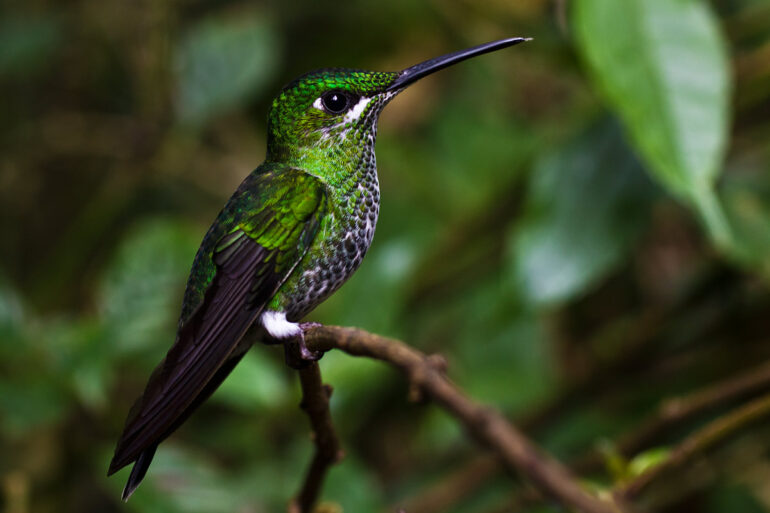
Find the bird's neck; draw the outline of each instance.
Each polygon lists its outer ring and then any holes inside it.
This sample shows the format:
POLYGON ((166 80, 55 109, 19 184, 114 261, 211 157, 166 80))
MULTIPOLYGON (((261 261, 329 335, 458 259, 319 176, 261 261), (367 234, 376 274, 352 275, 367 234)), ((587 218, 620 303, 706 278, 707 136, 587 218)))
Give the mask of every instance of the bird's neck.
POLYGON ((376 180, 376 163, 374 151, 377 128, 373 128, 358 135, 317 141, 314 145, 289 147, 273 146, 269 148, 267 160, 304 170, 328 184, 333 192, 346 196, 360 185, 369 186, 372 179, 376 180))

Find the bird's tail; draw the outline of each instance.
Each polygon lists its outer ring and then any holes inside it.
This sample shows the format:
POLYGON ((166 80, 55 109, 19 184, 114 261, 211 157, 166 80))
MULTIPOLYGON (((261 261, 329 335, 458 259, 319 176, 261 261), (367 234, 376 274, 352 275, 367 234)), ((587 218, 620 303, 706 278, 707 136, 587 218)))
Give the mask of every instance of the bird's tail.
POLYGON ((157 443, 144 450, 137 459, 132 469, 129 477, 122 494, 122 500, 127 501, 145 477, 147 471, 153 458, 157 448, 157 443))
MULTIPOLYGON (((184 410, 166 432, 156 438, 155 442, 140 453, 135 462, 122 494, 122 499, 126 502, 144 478, 155 454, 158 444, 164 440, 180 426, 204 401, 208 399, 242 358, 251 344, 244 344, 236 349, 234 354, 221 366, 213 377, 204 387, 189 406, 184 410)), ((112 474, 130 462, 123 463, 121 459, 120 444, 108 470, 108 476, 112 474)), ((140 397, 135 408, 142 403, 140 397)), ((129 421, 132 416, 129 412, 129 421)))

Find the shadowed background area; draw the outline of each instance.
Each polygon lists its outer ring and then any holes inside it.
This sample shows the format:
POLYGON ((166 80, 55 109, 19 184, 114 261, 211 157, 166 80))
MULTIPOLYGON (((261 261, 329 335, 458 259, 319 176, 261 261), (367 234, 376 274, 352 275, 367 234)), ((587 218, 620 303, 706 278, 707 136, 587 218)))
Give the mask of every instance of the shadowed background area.
MULTIPOLYGON (((127 470, 107 480, 106 469, 128 408, 173 340, 185 281, 202 235, 233 190, 264 158, 267 107, 281 86, 311 69, 339 66, 392 72, 438 55, 507 36, 534 37, 533 41, 457 65, 419 82, 391 103, 380 118, 377 146, 382 202, 375 242, 357 275, 309 317, 312 321, 360 327, 447 357, 450 377, 475 400, 494 405, 600 491, 635 478, 747 402, 770 395, 770 390, 770 231, 770 6, 765 0, 594 0, 322 2, 80 1, 4 2, 0 19, 0 476, 0 512, 245 512, 282 511, 298 487, 312 450, 295 372, 284 366, 280 348, 259 346, 252 350, 218 392, 160 449, 144 484, 126 505, 118 501, 127 470)), ((402 376, 380 363, 331 352, 321 362, 324 380, 333 386, 332 413, 347 458, 331 471, 323 493, 331 511, 455 512, 560 511, 496 466, 445 413, 429 403, 412 403, 402 376)), ((643 501, 660 511, 770 512, 770 411, 768 407, 720 434, 667 479, 659 479, 645 490, 643 501)))

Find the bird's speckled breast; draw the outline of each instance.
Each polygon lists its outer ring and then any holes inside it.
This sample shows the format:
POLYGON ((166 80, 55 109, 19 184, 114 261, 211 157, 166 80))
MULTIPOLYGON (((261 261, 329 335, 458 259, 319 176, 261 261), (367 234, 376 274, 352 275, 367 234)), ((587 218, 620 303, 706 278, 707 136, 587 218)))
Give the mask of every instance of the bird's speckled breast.
POLYGON ((380 197, 374 150, 374 132, 361 154, 358 172, 340 187, 329 187, 329 214, 325 216, 313 243, 293 272, 277 292, 266 309, 285 312, 289 321, 296 322, 306 315, 344 283, 360 265, 372 241, 378 216, 380 197))

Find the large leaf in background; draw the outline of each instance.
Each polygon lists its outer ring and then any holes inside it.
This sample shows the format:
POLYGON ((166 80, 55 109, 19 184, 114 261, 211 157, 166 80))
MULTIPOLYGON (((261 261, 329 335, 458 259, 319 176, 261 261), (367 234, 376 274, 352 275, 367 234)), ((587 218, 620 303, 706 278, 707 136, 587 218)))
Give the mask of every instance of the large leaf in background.
POLYGON ((39 357, 46 365, 45 373, 51 378, 55 377, 55 387, 60 390, 66 382, 80 402, 94 410, 104 407, 108 402, 109 382, 113 375, 111 354, 114 349, 105 333, 104 324, 90 317, 72 318, 59 318, 40 320, 31 334, 27 348, 36 348, 39 357))
POLYGON ((512 240, 510 266, 513 281, 525 299, 540 305, 565 301, 585 291, 621 261, 643 229, 654 191, 640 164, 624 141, 616 122, 603 122, 561 150, 545 155, 535 166, 522 222, 517 225, 512 240))
POLYGON ((714 183, 722 164, 728 125, 728 105, 730 86, 725 44, 707 2, 696 0, 578 0, 573 5, 573 19, 578 48, 593 72, 594 79, 612 107, 620 116, 635 146, 647 162, 652 173, 669 191, 693 204, 701 215, 714 241, 723 248, 730 245, 731 235, 714 190, 714 183))
POLYGON ((272 28, 258 12, 249 11, 236 16, 209 18, 191 28, 178 45, 176 51, 176 72, 179 117, 184 123, 201 124, 216 112, 229 109, 250 98, 269 82, 278 61, 278 45, 272 28))
POLYGON ((186 225, 167 220, 156 219, 137 226, 122 242, 103 279, 99 292, 102 319, 105 324, 108 339, 104 343, 109 345, 115 353, 130 352, 149 347, 156 348, 158 353, 153 355, 153 360, 168 349, 172 342, 181 304, 183 288, 202 234, 186 225))

